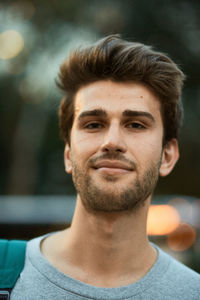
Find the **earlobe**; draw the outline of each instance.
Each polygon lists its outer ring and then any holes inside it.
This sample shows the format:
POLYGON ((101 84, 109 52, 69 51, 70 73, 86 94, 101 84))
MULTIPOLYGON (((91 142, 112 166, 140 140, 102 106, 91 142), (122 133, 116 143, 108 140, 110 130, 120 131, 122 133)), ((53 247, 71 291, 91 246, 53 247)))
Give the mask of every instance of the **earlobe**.
POLYGON ((70 148, 68 144, 68 142, 65 146, 64 155, 64 161, 65 169, 66 173, 71 174, 72 172, 72 167, 70 155, 70 148))
POLYGON ((173 169, 175 165, 179 158, 179 149, 177 139, 173 139, 169 141, 164 147, 162 155, 162 159, 159 173, 161 177, 167 176, 173 169))

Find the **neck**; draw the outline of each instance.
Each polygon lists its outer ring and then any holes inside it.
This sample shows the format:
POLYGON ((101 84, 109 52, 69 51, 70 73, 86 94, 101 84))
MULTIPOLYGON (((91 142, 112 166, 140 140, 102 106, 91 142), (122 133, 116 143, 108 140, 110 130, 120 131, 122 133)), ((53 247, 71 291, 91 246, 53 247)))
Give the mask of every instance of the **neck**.
MULTIPOLYGON (((126 278, 130 278, 131 273, 131 282, 140 278, 151 268, 156 258, 156 253, 149 243, 146 232, 146 223, 147 215, 150 199, 147 199, 144 206, 139 209, 135 212, 129 213, 124 212, 112 213, 97 213, 93 214, 87 211, 83 206, 80 198, 78 197, 74 216, 71 228, 63 232, 62 253, 65 258, 77 267, 89 274, 94 274, 97 278, 103 276, 105 282, 109 282, 104 278, 112 278, 114 283, 109 283, 112 285, 119 284, 115 279, 125 278, 125 283, 130 283, 126 278)), ((102 285, 102 283, 97 282, 96 285, 102 285)), ((85 281, 90 283, 89 278, 85 281)))
POLYGON ((148 241, 146 233, 146 222, 148 210, 149 203, 147 201, 144 206, 139 209, 135 212, 111 212, 106 213, 102 212, 94 213, 88 212, 83 206, 80 198, 78 198, 73 220, 72 225, 70 230, 70 234, 74 241, 76 240, 80 241, 86 237, 95 243, 104 246, 105 242, 117 248, 125 243, 129 242, 136 247, 140 244, 140 241, 146 244, 146 241, 148 241))

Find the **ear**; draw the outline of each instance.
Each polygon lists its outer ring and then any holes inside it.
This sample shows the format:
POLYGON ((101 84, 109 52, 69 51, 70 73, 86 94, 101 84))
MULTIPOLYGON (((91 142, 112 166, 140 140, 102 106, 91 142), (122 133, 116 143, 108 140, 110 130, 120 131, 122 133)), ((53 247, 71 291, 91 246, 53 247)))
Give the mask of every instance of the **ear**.
POLYGON ((159 173, 161 177, 167 176, 173 169, 175 165, 179 158, 179 149, 177 139, 173 139, 169 141, 164 147, 162 155, 162 159, 159 173))
POLYGON ((68 143, 66 143, 64 151, 64 161, 65 169, 66 173, 71 174, 72 172, 72 165, 70 155, 70 148, 68 143))

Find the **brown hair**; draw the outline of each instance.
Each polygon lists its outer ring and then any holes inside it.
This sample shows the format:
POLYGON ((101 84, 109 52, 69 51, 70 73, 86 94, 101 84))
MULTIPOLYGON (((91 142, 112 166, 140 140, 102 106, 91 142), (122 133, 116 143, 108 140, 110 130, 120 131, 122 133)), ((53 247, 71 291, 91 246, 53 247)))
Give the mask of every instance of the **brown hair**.
POLYGON ((56 84, 64 91, 65 95, 60 106, 59 114, 60 136, 70 144, 70 134, 74 117, 74 97, 77 91, 83 86, 96 81, 103 80, 111 80, 115 82, 139 82, 144 84, 148 87, 158 96, 161 103, 161 110, 164 127, 164 144, 173 138, 178 138, 178 135, 182 119, 181 91, 184 78, 184 74, 172 60, 168 56, 163 53, 155 51, 149 46, 140 43, 136 43, 123 40, 117 35, 111 35, 86 48, 80 48, 72 52, 69 58, 60 66, 59 80, 56 84))

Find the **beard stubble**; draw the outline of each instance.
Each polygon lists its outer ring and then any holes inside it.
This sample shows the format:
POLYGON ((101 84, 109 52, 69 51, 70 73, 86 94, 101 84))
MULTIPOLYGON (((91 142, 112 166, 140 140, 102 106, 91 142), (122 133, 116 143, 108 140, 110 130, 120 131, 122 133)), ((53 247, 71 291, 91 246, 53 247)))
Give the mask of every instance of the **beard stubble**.
MULTIPOLYGON (((91 177, 87 172, 83 172, 80 167, 79 167, 72 158, 72 176, 74 184, 84 206, 87 211, 92 212, 120 212, 124 211, 129 212, 135 211, 139 208, 144 205, 146 200, 153 192, 157 183, 159 175, 159 170, 161 162, 161 157, 160 160, 156 162, 152 162, 146 169, 140 179, 136 171, 137 170, 132 171, 136 173, 135 179, 131 182, 124 188, 120 188, 120 184, 114 183, 117 181, 116 177, 110 176, 105 176, 100 180, 105 180, 108 185, 115 185, 110 189, 106 189, 106 186, 102 187, 98 186, 93 181, 91 177)), ((109 159, 108 155, 105 155, 100 158, 94 160, 109 159)), ((120 157, 119 155, 115 155, 112 159, 120 157)), ((99 182, 101 185, 103 184, 99 182)))

